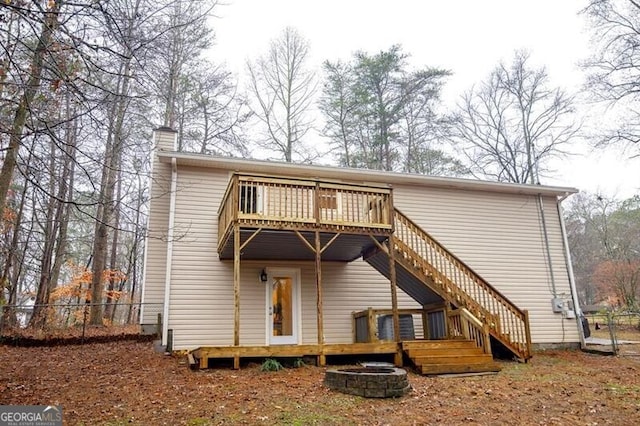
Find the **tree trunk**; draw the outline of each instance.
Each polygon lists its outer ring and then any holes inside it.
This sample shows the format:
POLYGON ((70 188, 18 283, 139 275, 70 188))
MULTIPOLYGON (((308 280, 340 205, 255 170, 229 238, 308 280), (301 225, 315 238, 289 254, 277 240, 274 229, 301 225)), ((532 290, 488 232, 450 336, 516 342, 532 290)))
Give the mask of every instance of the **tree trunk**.
POLYGON ((66 202, 61 207, 58 212, 57 219, 60 224, 56 246, 55 258, 51 274, 50 290, 53 290, 57 285, 61 268, 65 260, 65 256, 67 244, 67 234, 70 215, 71 204, 73 200, 74 177, 76 160, 77 128, 77 121, 70 118, 74 116, 75 110, 70 107, 68 97, 67 99, 67 123, 65 151, 66 153, 66 159, 63 178, 63 190, 60 195, 62 200, 66 198, 66 202))
MULTIPOLYGON (((113 273, 119 269, 117 263, 117 257, 119 238, 120 214, 120 202, 122 187, 122 177, 120 176, 117 182, 117 202, 114 210, 113 233, 111 244, 111 250, 110 255, 109 268, 112 273, 110 276, 107 291, 104 318, 112 321, 115 308, 114 304, 117 299, 114 294, 116 287, 116 280, 113 273)), ((121 158, 119 158, 118 163, 120 163, 121 158)))
MULTIPOLYGON (((32 327, 40 327, 44 326, 47 320, 47 304, 49 303, 50 279, 52 261, 59 224, 54 219, 56 212, 60 206, 53 195, 55 190, 54 171, 57 165, 56 147, 52 137, 50 147, 49 168, 48 173, 50 177, 49 186, 47 192, 49 194, 44 221, 44 230, 43 235, 44 239, 40 267, 40 273, 33 312, 29 325, 32 327)), ((67 185, 63 178, 62 186, 67 185)))
POLYGON ((9 188, 17 162, 18 152, 22 145, 22 136, 30 106, 33 102, 40 87, 45 55, 47 54, 54 34, 58 26, 58 16, 64 0, 59 0, 54 2, 50 2, 50 8, 45 14, 40 37, 31 61, 29 78, 23 90, 23 92, 15 112, 10 134, 9 143, 6 150, 4 162, 0 174, 0 212, 4 211, 9 188))
MULTIPOLYGON (((0 291, 4 291, 4 287, 8 289, 8 297, 7 304, 11 306, 16 304, 17 298, 17 286, 18 277, 11 273, 14 268, 15 263, 19 249, 21 229, 21 224, 23 220, 26 196, 29 188, 28 183, 26 180, 20 197, 20 201, 13 226, 13 233, 10 244, 8 248, 0 282, 0 291)), ((2 313, 3 317, 1 321, 6 326, 11 326, 15 325, 15 310, 11 308, 6 308, 2 313)), ((28 162, 31 158, 31 151, 27 160, 28 162)))

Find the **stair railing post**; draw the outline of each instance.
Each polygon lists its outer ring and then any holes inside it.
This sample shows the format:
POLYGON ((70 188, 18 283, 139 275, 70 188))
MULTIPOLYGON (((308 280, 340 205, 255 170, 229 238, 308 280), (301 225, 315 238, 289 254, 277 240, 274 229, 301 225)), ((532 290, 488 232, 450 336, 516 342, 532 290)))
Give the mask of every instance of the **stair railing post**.
POLYGON ((483 323, 483 349, 485 354, 489 354, 490 355, 492 354, 490 336, 489 330, 489 326, 485 323, 483 323))
POLYGON ((472 326, 464 313, 464 311, 460 310, 459 309, 460 313, 460 326, 463 336, 466 340, 471 340, 471 334, 469 328, 472 326))
POLYGON ((445 332, 447 336, 448 339, 451 339, 453 337, 451 331, 451 327, 450 322, 452 321, 450 313, 451 314, 449 305, 450 304, 445 302, 444 311, 444 315, 445 319, 444 324, 445 328, 445 332))

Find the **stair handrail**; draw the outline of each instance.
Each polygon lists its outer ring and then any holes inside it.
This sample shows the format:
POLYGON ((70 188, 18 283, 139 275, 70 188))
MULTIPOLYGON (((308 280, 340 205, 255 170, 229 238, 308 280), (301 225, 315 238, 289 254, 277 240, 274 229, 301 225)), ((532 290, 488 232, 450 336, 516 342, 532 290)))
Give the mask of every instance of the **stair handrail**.
MULTIPOLYGON (((515 305, 497 289, 490 284, 485 280, 469 266, 446 248, 441 243, 395 207, 395 213, 399 214, 402 218, 413 225, 416 229, 421 231, 425 236, 449 256, 452 258, 468 271, 477 277, 479 281, 507 303, 512 306, 514 310, 515 310, 523 316, 525 315, 524 310, 522 310, 515 305)), ((396 239, 398 236, 396 233, 396 239)))
POLYGON ((409 248, 414 253, 404 253, 413 256, 426 265, 442 280, 446 280, 448 284, 463 294, 458 302, 484 314, 484 321, 494 333, 510 343, 526 358, 530 357, 530 349, 531 345, 527 312, 520 309, 509 300, 464 262, 452 253, 433 237, 395 207, 394 212, 394 239, 409 248))

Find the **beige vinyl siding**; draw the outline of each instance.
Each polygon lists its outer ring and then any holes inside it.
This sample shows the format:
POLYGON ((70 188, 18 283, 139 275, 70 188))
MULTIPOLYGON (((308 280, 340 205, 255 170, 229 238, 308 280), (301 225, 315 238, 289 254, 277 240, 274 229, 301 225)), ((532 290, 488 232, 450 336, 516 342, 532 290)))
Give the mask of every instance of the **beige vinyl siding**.
POLYGON ((206 344, 215 345, 232 344, 233 334, 233 263, 219 262, 217 251, 217 218, 218 208, 228 183, 229 173, 202 169, 184 169, 178 168, 174 240, 168 327, 173 330, 175 350, 206 344))
MULTIPOLYGON (((553 313, 551 309, 552 288, 539 210, 535 196, 449 189, 435 189, 413 186, 402 186, 394 188, 394 202, 397 208, 422 227, 518 306, 529 311, 533 343, 577 342, 579 339, 575 320, 563 319, 561 314, 553 313)), ((553 197, 543 198, 557 296, 570 300, 570 290, 556 202, 553 197)))
MULTIPOLYGON (((145 266, 142 301, 144 305, 140 324, 157 324, 157 315, 163 311, 165 280, 165 271, 167 248, 167 236, 169 217, 171 164, 161 163, 154 156, 153 171, 150 192, 151 197, 145 253, 146 262, 145 266)), ((173 134, 170 139, 165 137, 164 140, 159 141, 159 145, 173 145, 173 134)))
MULTIPOLYGON (((233 345, 233 304, 232 261, 219 262, 229 268, 220 270, 211 285, 216 281, 221 285, 226 282, 229 290, 226 294, 213 296, 210 291, 177 278, 172 279, 171 316, 169 327, 174 331, 174 350, 185 349, 201 346, 233 345), (198 294, 197 302, 190 298, 192 305, 178 303, 175 287, 182 287, 186 293, 194 292, 198 294), (208 319, 215 311, 219 315, 208 319)), ((352 311, 365 310, 369 307, 390 309, 390 283, 363 261, 357 261, 348 265, 338 262, 324 263, 322 271, 323 277, 324 331, 326 343, 352 343, 352 311)), ((300 343, 305 344, 317 344, 317 314, 314 264, 310 262, 267 262, 245 261, 241 263, 240 345, 267 345, 266 285, 258 280, 261 269, 271 267, 300 269, 301 275, 301 304, 302 332, 300 343)), ((400 307, 416 307, 415 302, 403 293, 399 291, 400 307)), ((421 323, 416 320, 415 325, 418 334, 421 329, 421 323)))
MULTIPOLYGON (((323 291, 325 339, 327 343, 353 343, 352 330, 352 312, 365 310, 369 307, 376 309, 391 309, 391 291, 390 282, 382 276, 368 264, 360 259, 350 263, 325 263, 323 270, 323 291)), ((403 308, 415 308, 420 306, 402 291, 398 289, 398 307, 403 308)), ((416 333, 420 335, 421 321, 414 321, 416 333)))

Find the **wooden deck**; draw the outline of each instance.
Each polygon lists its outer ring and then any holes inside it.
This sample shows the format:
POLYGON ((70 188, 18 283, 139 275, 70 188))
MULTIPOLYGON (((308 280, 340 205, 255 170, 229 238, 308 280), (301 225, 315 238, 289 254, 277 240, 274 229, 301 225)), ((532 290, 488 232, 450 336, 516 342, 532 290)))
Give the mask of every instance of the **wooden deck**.
POLYGON ((321 346, 312 344, 304 345, 243 346, 213 347, 201 347, 189 353, 190 362, 192 366, 202 369, 209 368, 209 360, 233 360, 233 368, 239 369, 241 359, 268 358, 300 358, 309 356, 318 358, 320 365, 325 365, 326 356, 371 355, 387 354, 396 356, 396 365, 401 366, 403 355, 410 360, 413 367, 420 373, 425 375, 442 374, 496 372, 500 371, 500 366, 494 362, 493 357, 478 347, 475 340, 459 339, 449 339, 447 340, 406 340, 398 343, 389 341, 382 341, 374 343, 328 344, 321 346))
POLYGON ((340 344, 330 344, 318 345, 314 344, 292 345, 248 346, 231 346, 201 347, 189 353, 197 360, 198 368, 207 368, 210 359, 233 359, 235 369, 240 368, 240 359, 245 358, 293 357, 298 358, 306 356, 318 357, 322 366, 325 356, 394 354, 398 353, 400 348, 397 342, 387 342, 340 344))
MULTIPOLYGON (((283 237, 282 231, 289 231, 294 241, 299 239, 304 245, 313 246, 313 234, 307 233, 318 231, 328 239, 324 243, 329 247, 328 241, 334 242, 333 237, 339 235, 363 236, 358 247, 358 257, 364 240, 368 246, 371 242, 367 237, 371 235, 388 236, 392 231, 392 210, 393 212, 390 187, 339 183, 315 180, 282 178, 268 176, 233 174, 221 204, 218 216, 218 250, 222 258, 232 259, 234 238, 233 231, 234 226, 250 231, 242 240, 244 259, 259 257, 264 255, 264 250, 258 251, 254 256, 249 249, 248 242, 254 240, 259 250, 263 238, 269 235, 266 231, 279 231, 278 239, 283 237)), ((282 254, 281 259, 301 251, 297 249, 282 254)), ((354 260, 347 256, 344 261, 354 260)), ((279 247, 288 247, 284 243, 279 247)))

